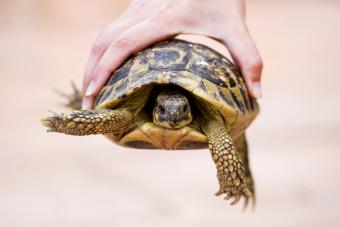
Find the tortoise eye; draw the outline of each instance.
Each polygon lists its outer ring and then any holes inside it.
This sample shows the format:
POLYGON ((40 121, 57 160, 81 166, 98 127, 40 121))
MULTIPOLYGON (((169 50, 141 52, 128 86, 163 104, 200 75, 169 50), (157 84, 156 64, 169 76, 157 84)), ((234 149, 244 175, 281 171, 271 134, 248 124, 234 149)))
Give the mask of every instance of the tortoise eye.
POLYGON ((158 109, 160 109, 161 114, 165 114, 165 110, 163 106, 162 106, 158 109))
POLYGON ((188 105, 186 105, 188 104, 184 105, 183 110, 185 113, 188 109, 188 105))

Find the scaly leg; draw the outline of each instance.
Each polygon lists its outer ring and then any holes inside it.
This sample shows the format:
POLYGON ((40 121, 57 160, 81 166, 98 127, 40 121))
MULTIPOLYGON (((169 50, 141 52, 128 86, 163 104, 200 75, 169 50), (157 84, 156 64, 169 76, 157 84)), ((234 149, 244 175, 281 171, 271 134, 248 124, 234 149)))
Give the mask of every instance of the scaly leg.
POLYGON ((122 109, 123 110, 99 109, 94 110, 86 110, 74 111, 68 114, 54 114, 54 116, 42 119, 43 125, 49 128, 47 132, 57 132, 66 134, 79 136, 97 134, 103 134, 107 133, 116 132, 125 128, 132 120, 132 115, 129 111, 122 109))
MULTIPOLYGON (((249 165, 248 148, 248 147, 245 134, 243 134, 236 140, 235 141, 235 146, 243 163, 245 168, 245 182, 248 188, 251 192, 253 195, 253 197, 251 197, 252 201, 253 209, 255 206, 256 198, 255 191, 254 180, 253 180, 249 165)), ((244 209, 247 207, 249 199, 248 197, 245 197, 244 209)))
POLYGON ((219 182, 220 189, 215 195, 220 195, 224 193, 226 194, 225 200, 226 199, 234 198, 230 205, 236 204, 240 200, 241 196, 252 197, 251 191, 249 190, 245 181, 245 170, 244 165, 237 152, 230 136, 229 136, 223 123, 216 120, 210 120, 203 129, 208 139, 209 147, 212 157, 212 158, 216 165, 217 169, 217 175, 219 182))

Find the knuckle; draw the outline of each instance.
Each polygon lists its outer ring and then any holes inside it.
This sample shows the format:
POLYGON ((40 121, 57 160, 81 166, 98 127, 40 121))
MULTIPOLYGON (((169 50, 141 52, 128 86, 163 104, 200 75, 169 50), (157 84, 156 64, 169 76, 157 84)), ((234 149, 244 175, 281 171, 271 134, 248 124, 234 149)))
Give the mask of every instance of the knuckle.
POLYGON ((159 12, 155 14, 150 21, 151 22, 155 22, 165 25, 169 23, 169 22, 166 15, 164 13, 160 12, 159 12))
POLYGON ((169 5, 166 5, 162 7, 158 12, 154 14, 153 18, 152 18, 154 22, 157 22, 163 25, 172 25, 177 19, 176 15, 173 14, 171 10, 169 5))
POLYGON ((192 27, 196 27, 197 25, 197 21, 194 19, 190 17, 183 17, 179 19, 180 24, 184 26, 184 27, 188 27, 188 28, 192 27))
POLYGON ((125 48, 129 46, 130 45, 130 41, 129 38, 125 37, 120 37, 118 38, 112 42, 112 46, 118 48, 125 48))
POLYGON ((97 40, 92 47, 92 48, 91 52, 95 54, 100 54, 105 51, 105 46, 103 41, 99 40, 97 40))
POLYGON ((161 13, 163 12, 158 12, 158 13, 153 16, 153 17, 149 19, 149 22, 152 27, 156 27, 168 34, 176 34, 180 33, 181 27, 183 27, 179 20, 177 16, 167 12, 161 13))

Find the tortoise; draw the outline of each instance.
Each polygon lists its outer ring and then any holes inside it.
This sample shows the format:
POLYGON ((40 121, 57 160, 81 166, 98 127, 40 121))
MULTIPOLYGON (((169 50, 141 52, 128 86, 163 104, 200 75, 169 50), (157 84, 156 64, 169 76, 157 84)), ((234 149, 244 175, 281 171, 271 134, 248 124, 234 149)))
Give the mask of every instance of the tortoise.
POLYGON ((255 201, 254 185, 248 162, 248 153, 245 130, 259 113, 259 107, 255 99, 249 96, 244 80, 239 69, 224 56, 212 49, 204 45, 177 39, 173 39, 157 43, 129 57, 110 77, 95 100, 95 110, 80 110, 81 97, 80 92, 75 89, 75 94, 70 98, 69 106, 78 109, 70 113, 55 114, 42 120, 44 126, 48 127, 50 132, 56 132, 79 136, 99 134, 103 134, 117 144, 128 147, 143 149, 194 149, 209 148, 212 158, 216 165, 219 184, 219 190, 215 195, 226 194, 226 199, 233 198, 232 205, 237 203, 244 196, 246 207, 249 200, 255 201))

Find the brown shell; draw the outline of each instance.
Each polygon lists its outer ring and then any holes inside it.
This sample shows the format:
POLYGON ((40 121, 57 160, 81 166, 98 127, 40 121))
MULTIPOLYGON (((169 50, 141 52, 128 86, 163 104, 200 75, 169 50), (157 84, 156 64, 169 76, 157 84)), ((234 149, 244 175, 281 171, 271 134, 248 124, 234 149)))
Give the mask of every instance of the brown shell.
POLYGON ((96 104, 97 108, 113 108, 128 96, 129 96, 142 87, 151 84, 176 85, 186 90, 210 103, 220 112, 224 119, 230 126, 232 137, 238 137, 257 115, 259 109, 256 101, 249 96, 244 81, 238 68, 222 55, 206 46, 176 39, 161 42, 141 51, 127 60, 119 69, 114 72, 105 85, 96 100, 96 104))

